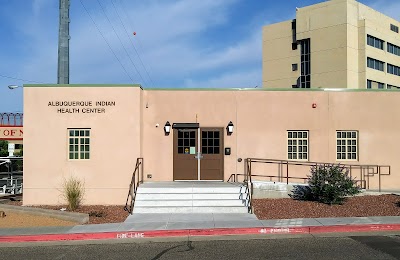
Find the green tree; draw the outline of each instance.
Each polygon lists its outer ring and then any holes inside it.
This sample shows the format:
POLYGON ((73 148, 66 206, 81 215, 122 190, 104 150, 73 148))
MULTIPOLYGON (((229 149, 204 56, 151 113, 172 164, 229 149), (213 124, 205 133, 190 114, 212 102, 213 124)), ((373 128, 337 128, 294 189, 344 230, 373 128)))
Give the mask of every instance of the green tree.
POLYGON ((0 140, 0 157, 4 157, 8 156, 9 152, 8 154, 8 141, 2 140, 0 140))

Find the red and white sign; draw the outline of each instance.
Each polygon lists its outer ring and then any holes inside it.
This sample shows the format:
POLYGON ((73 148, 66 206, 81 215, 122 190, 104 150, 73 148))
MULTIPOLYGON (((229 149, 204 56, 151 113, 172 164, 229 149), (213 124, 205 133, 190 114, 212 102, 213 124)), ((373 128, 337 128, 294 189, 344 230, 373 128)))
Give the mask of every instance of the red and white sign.
POLYGON ((23 127, 7 126, 0 126, 0 140, 23 140, 23 127))

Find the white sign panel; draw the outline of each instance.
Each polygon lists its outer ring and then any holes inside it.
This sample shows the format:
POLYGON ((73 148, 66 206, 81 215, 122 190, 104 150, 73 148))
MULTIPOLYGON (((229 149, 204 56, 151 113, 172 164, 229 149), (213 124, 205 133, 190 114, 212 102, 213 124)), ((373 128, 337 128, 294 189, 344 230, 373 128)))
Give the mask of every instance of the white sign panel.
POLYGON ((8 147, 9 156, 13 156, 15 149, 15 144, 11 143, 10 144, 9 142, 8 147))

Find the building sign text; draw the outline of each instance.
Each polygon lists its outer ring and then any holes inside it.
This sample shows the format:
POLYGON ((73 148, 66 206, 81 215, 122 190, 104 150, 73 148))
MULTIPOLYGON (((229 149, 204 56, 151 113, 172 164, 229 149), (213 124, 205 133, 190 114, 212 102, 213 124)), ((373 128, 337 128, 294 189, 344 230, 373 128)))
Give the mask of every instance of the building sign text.
POLYGON ((75 113, 90 114, 94 113, 98 114, 102 113, 106 113, 106 107, 114 107, 116 103, 115 101, 94 101, 96 102, 90 101, 49 101, 48 104, 49 107, 56 107, 57 114, 58 113, 66 114, 75 113))

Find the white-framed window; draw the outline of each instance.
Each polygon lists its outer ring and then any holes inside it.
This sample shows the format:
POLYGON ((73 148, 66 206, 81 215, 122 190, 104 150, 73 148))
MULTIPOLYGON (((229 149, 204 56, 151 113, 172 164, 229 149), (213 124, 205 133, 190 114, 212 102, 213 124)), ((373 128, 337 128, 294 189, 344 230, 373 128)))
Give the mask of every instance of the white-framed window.
POLYGON ((358 159, 358 131, 353 131, 337 130, 336 133, 337 147, 336 145, 337 160, 339 161, 343 160, 350 161, 357 161, 358 159))
POLYGON ((74 129, 70 128, 69 130, 68 128, 68 159, 71 160, 86 160, 90 159, 90 130, 92 130, 87 128, 83 129, 81 128, 77 129, 74 129))
POLYGON ((309 148, 308 143, 309 131, 307 130, 288 130, 287 133, 287 141, 288 147, 287 145, 288 160, 308 160, 309 156, 308 155, 309 148))

